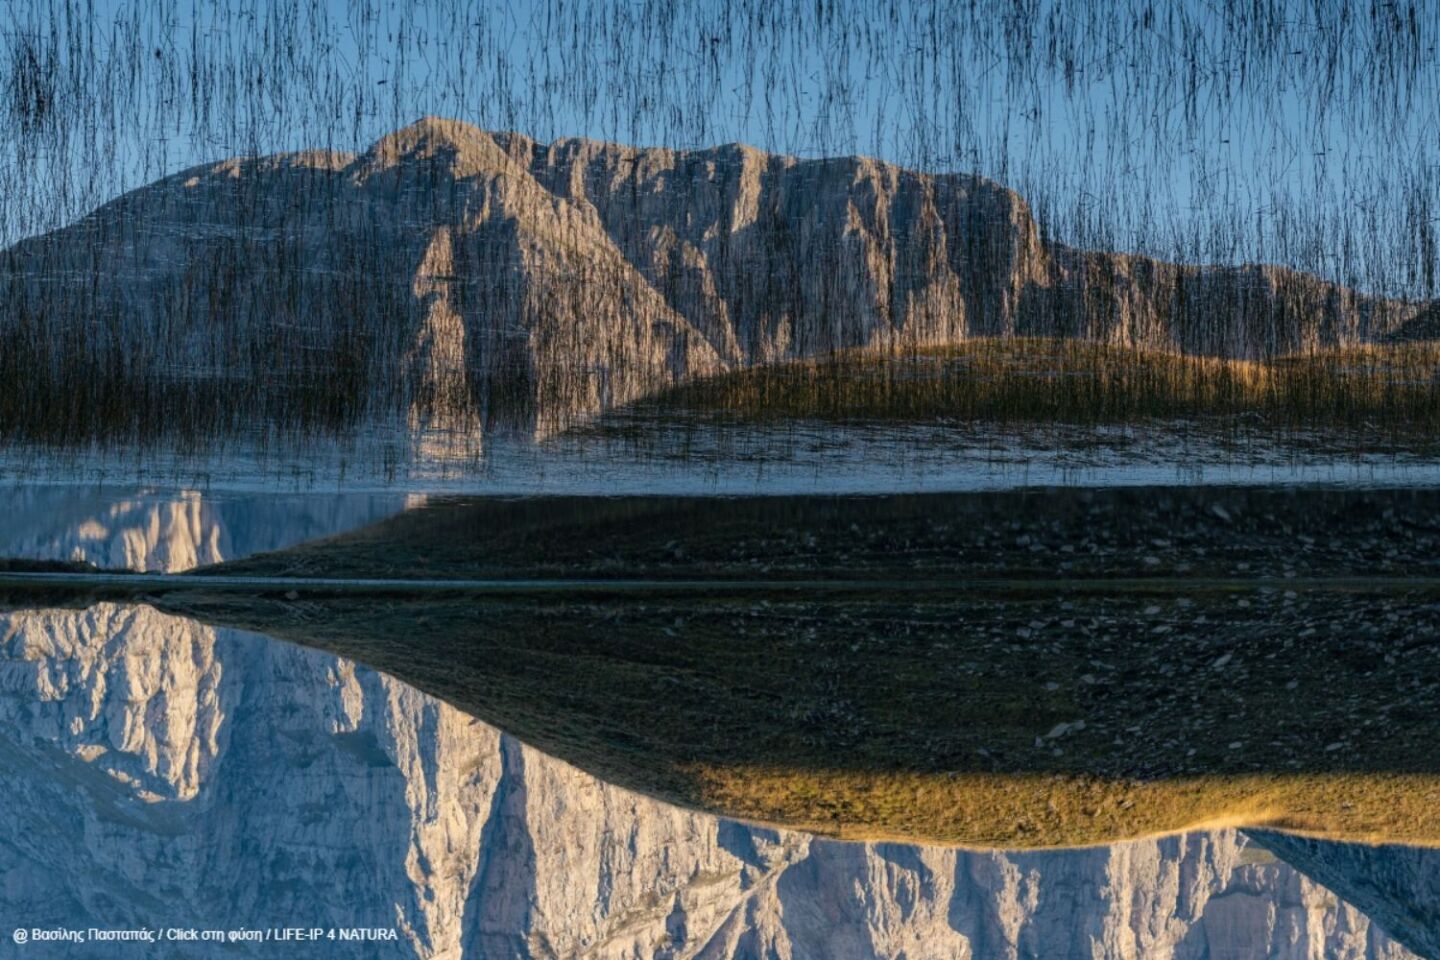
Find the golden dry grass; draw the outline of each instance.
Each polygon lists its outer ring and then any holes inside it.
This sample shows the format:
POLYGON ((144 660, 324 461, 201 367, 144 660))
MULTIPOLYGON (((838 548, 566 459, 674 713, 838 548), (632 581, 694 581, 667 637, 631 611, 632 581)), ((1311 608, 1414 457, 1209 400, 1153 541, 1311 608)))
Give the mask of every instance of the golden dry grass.
POLYGON ((1192 356, 1075 340, 1043 339, 979 339, 953 346, 906 352, 854 351, 822 359, 750 368, 683 385, 639 405, 638 411, 673 416, 688 414, 745 422, 796 420, 849 421, 960 421, 1077 424, 1126 424, 1149 420, 1255 418, 1275 428, 1376 427, 1413 435, 1440 428, 1440 344, 1426 343, 1366 346, 1254 361, 1192 356))
POLYGON ((851 840, 912 842, 918 840, 972 847, 1039 848, 1097 845, 1156 835, 1225 827, 1263 827, 1353 842, 1440 845, 1440 776, 1425 774, 1350 773, 1209 775, 1147 781, 1115 780, 1085 775, 967 774, 951 775, 708 767, 691 769, 696 789, 689 801, 699 808, 747 820, 851 840))

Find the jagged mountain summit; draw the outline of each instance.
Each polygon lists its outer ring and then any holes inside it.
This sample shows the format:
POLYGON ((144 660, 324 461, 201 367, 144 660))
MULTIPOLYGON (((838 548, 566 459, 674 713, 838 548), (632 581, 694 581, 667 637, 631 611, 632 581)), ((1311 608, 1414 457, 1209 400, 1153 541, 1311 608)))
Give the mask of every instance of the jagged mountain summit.
POLYGON ((1369 297, 1302 273, 1270 266, 1186 267, 1139 256, 1080 251, 1046 240, 1022 197, 976 175, 919 173, 863 157, 803 160, 734 144, 696 151, 628 147, 576 138, 543 144, 516 133, 492 134, 458 121, 426 118, 381 139, 362 155, 314 152, 229 160, 188 170, 125 195, 67 228, 21 242, 0 255, 0 350, 37 385, 31 397, 67 395, 67 383, 86 381, 88 403, 138 394, 193 406, 217 392, 255 412, 290 405, 333 419, 385 410, 407 412, 413 425, 513 422, 544 430, 710 372, 858 347, 921 348, 976 337, 1045 335, 1243 358, 1384 339, 1416 317, 1422 305, 1369 297))

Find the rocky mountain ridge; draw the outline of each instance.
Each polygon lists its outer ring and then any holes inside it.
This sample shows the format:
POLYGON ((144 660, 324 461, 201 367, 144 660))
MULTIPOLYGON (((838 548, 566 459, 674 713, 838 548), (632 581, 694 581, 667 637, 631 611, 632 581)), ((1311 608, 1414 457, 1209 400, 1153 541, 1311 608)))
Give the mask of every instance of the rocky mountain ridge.
POLYGON ((412 426, 466 429, 500 420, 548 430, 684 380, 733 367, 821 355, 838 349, 927 347, 974 337, 1056 336, 1247 359, 1401 336, 1423 305, 1371 297, 1302 273, 1271 266, 1211 267, 1172 264, 1141 256, 1076 250, 1046 239, 1023 198, 977 175, 920 173, 864 157, 804 160, 734 145, 685 152, 565 138, 546 145, 519 134, 492 134, 458 121, 426 118, 381 139, 362 155, 313 152, 234 160, 194 168, 125 195, 68 228, 21 242, 0 255, 0 345, 56 381, 89 375, 131 385, 159 380, 260 385, 269 392, 309 397, 331 415, 354 406, 408 410, 412 426))

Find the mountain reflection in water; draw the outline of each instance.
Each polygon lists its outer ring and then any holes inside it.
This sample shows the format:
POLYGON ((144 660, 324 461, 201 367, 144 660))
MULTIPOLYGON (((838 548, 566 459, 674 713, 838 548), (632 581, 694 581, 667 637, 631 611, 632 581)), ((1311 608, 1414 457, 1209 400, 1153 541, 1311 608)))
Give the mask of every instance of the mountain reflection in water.
MULTIPOLYGON (((388 676, 320 652, 162 614, 148 607, 98 604, 84 610, 26 610, 0 616, 0 771, 7 820, 0 829, 0 908, 26 927, 394 927, 397 942, 315 946, 315 955, 454 957, 1313 957, 1391 958, 1412 956, 1368 917, 1234 831, 1196 834, 1074 851, 1011 853, 826 841, 685 812, 601 783, 388 676)), ((1433 868, 1433 854, 1358 847, 1373 880, 1402 860, 1433 868)), ((91 945, 92 956, 153 955, 145 945, 91 945)), ((1420 908, 1370 898, 1399 917, 1420 908)), ((32 944, 25 956, 46 956, 46 945, 32 944)), ((71 946, 52 955, 86 956, 71 946)))

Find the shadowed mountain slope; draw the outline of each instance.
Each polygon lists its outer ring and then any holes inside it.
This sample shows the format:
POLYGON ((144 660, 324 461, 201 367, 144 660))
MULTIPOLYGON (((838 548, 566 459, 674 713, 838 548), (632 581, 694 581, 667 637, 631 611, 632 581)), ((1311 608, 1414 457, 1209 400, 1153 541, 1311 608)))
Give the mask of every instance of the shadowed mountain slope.
POLYGON ((1440 956, 1440 872, 1435 869, 1440 854, 1433 848, 1374 845, 1329 844, 1319 840, 1270 831, 1254 831, 1251 837, 1318 883, 1327 885, 1337 894, 1360 907, 1400 943, 1424 957, 1440 956))

